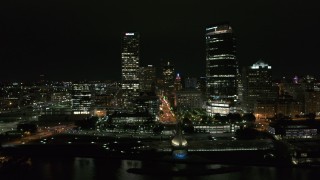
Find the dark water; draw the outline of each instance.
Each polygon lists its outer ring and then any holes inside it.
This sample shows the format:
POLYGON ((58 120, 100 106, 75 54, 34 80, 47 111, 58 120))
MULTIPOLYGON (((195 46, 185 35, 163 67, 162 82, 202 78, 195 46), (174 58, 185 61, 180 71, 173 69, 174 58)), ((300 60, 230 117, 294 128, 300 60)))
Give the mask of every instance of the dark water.
POLYGON ((34 179, 61 180, 65 179, 70 180, 83 180, 104 179, 102 180, 115 179, 134 180, 159 179, 163 180, 168 179, 180 180, 187 179, 193 180, 197 179, 206 180, 212 179, 219 180, 234 179, 249 180, 269 180, 278 179, 299 180, 318 179, 320 175, 319 169, 311 168, 300 168, 280 167, 282 168, 259 166, 230 166, 215 164, 182 164, 163 162, 124 160, 119 160, 84 158, 29 158, 23 166, 11 168, 7 170, 1 170, 0 179, 34 179), (231 170, 224 172, 209 171, 224 168, 231 168, 231 170), (141 174, 132 173, 132 170, 138 170, 141 174), (185 174, 171 172, 182 172, 192 172, 185 174), (198 172, 210 172, 204 175, 198 172))

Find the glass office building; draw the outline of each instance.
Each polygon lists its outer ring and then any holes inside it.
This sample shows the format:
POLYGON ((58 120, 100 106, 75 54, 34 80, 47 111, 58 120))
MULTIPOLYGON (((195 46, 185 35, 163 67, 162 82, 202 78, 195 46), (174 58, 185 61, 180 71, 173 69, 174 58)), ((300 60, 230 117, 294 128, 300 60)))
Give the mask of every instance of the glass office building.
POLYGON ((213 26, 206 28, 206 36, 205 34, 206 42, 206 87, 207 99, 213 100, 236 99, 238 93, 237 89, 239 72, 238 67, 238 63, 236 55, 236 50, 235 39, 232 28, 228 23, 213 26))

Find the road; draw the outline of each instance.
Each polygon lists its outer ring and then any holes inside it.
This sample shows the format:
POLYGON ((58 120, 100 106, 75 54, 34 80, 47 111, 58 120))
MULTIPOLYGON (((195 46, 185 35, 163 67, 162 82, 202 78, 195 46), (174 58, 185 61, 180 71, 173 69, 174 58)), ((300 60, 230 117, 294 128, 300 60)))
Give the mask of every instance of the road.
POLYGON ((6 143, 3 145, 12 145, 25 144, 48 137, 49 137, 55 134, 62 133, 63 133, 72 129, 76 126, 72 125, 57 125, 59 126, 45 127, 40 127, 38 131, 36 133, 32 134, 27 134, 27 133, 22 137, 18 139, 13 140, 6 143))
POLYGON ((160 98, 161 102, 160 109, 163 113, 162 114, 161 113, 159 118, 161 123, 168 124, 175 124, 176 122, 176 117, 174 113, 172 112, 170 104, 166 99, 165 97, 162 97, 160 98))

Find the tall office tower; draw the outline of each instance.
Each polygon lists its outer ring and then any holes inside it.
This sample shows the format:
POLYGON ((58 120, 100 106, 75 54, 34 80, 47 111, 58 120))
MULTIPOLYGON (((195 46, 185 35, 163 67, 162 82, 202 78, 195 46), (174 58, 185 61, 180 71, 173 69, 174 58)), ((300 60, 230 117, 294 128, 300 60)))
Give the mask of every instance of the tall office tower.
POLYGON ((251 66, 243 69, 243 107, 245 111, 249 112, 253 112, 254 110, 254 105, 259 101, 272 101, 276 100, 277 96, 277 90, 272 84, 272 70, 271 66, 270 66, 261 60, 260 60, 251 66))
POLYGON ((156 69, 153 65, 149 65, 145 67, 140 67, 140 73, 139 77, 140 81, 140 87, 141 91, 147 92, 154 91, 155 91, 156 75, 156 69))
POLYGON ((122 67, 122 80, 121 84, 123 96, 124 104, 125 107, 128 107, 129 105, 134 99, 135 98, 139 96, 139 88, 140 90, 139 80, 139 33, 133 32, 127 32, 122 35, 122 46, 121 57, 122 63, 121 61, 122 67))
POLYGON ((239 72, 238 67, 238 63, 236 55, 236 50, 235 39, 232 28, 228 23, 223 23, 225 24, 220 24, 206 28, 206 84, 206 88, 207 98, 211 100, 233 100, 237 99, 237 89, 239 72))
POLYGON ((72 85, 72 108, 73 114, 90 114, 90 113, 92 106, 92 94, 90 88, 90 84, 84 83, 77 83, 72 85))
POLYGON ((174 73, 174 68, 173 64, 169 61, 163 61, 162 68, 162 75, 164 90, 165 93, 172 93, 174 89, 174 82, 175 78, 174 73))

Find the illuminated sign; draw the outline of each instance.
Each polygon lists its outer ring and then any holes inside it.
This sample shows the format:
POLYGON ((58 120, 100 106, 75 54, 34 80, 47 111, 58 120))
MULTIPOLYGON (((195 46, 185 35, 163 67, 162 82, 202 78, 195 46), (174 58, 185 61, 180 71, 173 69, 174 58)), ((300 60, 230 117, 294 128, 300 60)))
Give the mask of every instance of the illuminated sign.
POLYGON ((125 33, 126 36, 130 36, 134 35, 134 33, 125 33))

